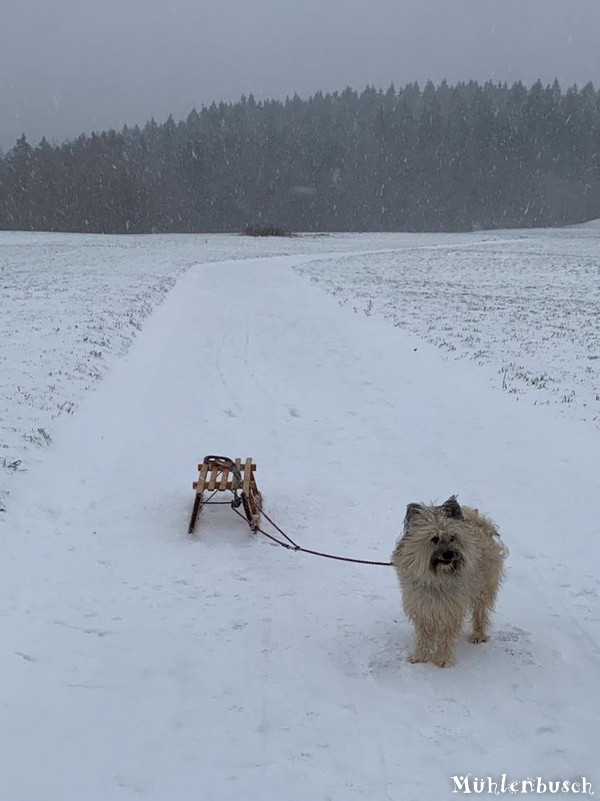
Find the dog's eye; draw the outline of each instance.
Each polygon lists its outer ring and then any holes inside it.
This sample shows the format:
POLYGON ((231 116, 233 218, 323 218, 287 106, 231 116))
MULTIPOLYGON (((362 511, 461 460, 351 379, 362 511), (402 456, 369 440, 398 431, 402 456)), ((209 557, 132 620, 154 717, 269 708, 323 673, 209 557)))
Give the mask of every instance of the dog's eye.
POLYGON ((434 544, 437 544, 439 541, 439 536, 436 535, 431 538, 431 542, 434 544))
POLYGON ((449 538, 448 538, 450 542, 453 542, 455 538, 455 536, 453 535, 449 535, 449 538))

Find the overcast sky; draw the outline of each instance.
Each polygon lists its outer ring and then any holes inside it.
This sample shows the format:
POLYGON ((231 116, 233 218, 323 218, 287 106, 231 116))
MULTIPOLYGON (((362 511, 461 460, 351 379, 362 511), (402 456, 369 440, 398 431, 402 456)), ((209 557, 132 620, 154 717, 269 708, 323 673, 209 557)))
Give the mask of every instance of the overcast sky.
POLYGON ((600 88, 600 0, 0 0, 0 146, 7 149, 23 131, 33 145, 44 135, 51 141, 61 141, 83 132, 144 122, 152 116, 161 123, 171 112, 176 120, 214 100, 231 101, 252 93, 257 100, 354 87, 401 85, 413 80, 457 80, 551 82, 557 76, 563 86, 592 82, 600 88))

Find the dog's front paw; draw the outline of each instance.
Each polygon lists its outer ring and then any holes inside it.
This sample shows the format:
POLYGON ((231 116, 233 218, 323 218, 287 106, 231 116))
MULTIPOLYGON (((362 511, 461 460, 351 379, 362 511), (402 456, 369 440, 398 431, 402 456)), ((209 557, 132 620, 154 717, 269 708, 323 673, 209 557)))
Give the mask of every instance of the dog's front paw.
POLYGON ((435 663, 437 667, 444 668, 451 667, 455 665, 455 660, 450 657, 440 657, 435 659, 435 663))
POLYGON ((474 632, 469 638, 470 642, 475 644, 489 641, 489 637, 486 633, 482 632, 474 632))
POLYGON ((427 655, 418 652, 414 652, 407 657, 407 661, 414 664, 417 663, 423 663, 428 661, 427 655))

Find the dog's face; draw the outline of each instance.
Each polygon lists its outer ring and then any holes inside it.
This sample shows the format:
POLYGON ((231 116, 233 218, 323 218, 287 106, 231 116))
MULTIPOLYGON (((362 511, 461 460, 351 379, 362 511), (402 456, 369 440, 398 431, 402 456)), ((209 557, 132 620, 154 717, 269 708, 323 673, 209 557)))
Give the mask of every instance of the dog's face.
POLYGON ((461 508, 453 495, 441 506, 426 506, 419 504, 408 504, 404 524, 404 534, 397 547, 398 557, 404 571, 411 574, 415 578, 426 578, 450 576, 459 574, 469 556, 469 545, 464 536, 463 515, 461 508))
POLYGON ((430 560, 430 567, 433 573, 438 573, 442 572, 451 573, 459 571, 464 562, 464 557, 460 548, 460 543, 455 534, 440 528, 439 533, 433 534, 430 539, 430 543, 432 550, 430 560))

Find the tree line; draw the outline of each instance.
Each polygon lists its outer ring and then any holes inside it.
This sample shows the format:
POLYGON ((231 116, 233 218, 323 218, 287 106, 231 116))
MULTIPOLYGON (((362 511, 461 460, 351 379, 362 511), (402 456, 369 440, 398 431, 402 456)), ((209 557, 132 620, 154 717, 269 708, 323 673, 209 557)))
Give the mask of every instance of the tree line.
POLYGON ((176 123, 171 116, 161 125, 150 119, 148 124, 86 135, 62 144, 51 145, 44 139, 33 148, 23 135, 0 160, 0 229, 117 233, 238 231, 250 224, 268 223, 292 231, 451 231, 481 228, 555 226, 600 217, 600 92, 591 84, 562 90, 558 82, 545 86, 539 81, 528 88, 521 83, 409 84, 401 88, 353 90, 258 102, 251 96, 234 103, 212 104, 176 123))

